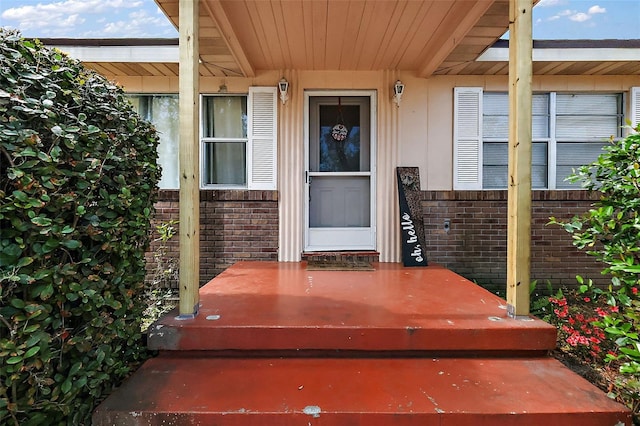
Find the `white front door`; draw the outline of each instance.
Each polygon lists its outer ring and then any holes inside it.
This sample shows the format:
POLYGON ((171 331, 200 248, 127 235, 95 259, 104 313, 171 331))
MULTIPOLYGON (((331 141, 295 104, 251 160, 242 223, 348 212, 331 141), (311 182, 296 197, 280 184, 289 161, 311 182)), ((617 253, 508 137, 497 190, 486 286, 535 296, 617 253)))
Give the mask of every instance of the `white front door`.
POLYGON ((306 94, 308 117, 307 124, 305 186, 306 204, 305 213, 305 251, 364 250, 375 250, 375 162, 372 126, 372 95, 355 94, 351 92, 336 93, 318 95, 306 94))

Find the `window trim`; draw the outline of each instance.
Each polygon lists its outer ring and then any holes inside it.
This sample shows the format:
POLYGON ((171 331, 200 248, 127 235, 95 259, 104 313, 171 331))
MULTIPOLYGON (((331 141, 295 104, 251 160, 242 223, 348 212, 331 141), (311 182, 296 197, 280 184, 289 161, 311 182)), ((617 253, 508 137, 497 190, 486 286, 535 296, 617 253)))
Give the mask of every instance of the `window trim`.
POLYGON ((247 116, 249 115, 248 104, 248 93, 200 93, 199 132, 199 160, 200 182, 200 188, 205 190, 230 189, 248 189, 249 185, 248 168, 249 163, 248 156, 248 149, 249 137, 241 138, 224 138, 204 137, 205 123, 205 102, 206 98, 227 97, 245 97, 247 106, 247 116), (211 184, 205 183, 205 145, 208 143, 244 143, 245 170, 244 177, 245 184, 211 184))
POLYGON ((200 93, 199 138, 199 146, 200 188, 206 190, 277 190, 277 146, 278 142, 277 117, 277 88, 269 86, 250 86, 248 93, 200 93), (247 133, 246 138, 204 138, 204 97, 215 97, 244 96, 247 101, 247 133), (204 184, 204 143, 223 142, 245 143, 245 185, 213 184, 204 184))

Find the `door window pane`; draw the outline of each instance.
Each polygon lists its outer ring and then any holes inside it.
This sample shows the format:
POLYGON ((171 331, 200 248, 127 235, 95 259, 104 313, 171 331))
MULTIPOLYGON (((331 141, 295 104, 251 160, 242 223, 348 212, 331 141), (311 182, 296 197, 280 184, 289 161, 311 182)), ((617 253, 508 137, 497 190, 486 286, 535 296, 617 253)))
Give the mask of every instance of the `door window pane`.
POLYGON ((320 105, 319 109, 320 119, 319 148, 319 172, 341 172, 368 171, 368 162, 361 162, 360 129, 360 105, 320 105), (347 135, 343 140, 337 140, 332 134, 333 127, 339 124, 346 126, 347 135))

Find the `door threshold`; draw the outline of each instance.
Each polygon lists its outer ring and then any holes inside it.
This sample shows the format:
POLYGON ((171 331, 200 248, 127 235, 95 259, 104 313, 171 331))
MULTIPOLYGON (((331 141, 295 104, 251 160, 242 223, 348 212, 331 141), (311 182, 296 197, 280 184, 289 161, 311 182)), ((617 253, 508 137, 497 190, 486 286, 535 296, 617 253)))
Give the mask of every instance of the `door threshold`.
POLYGON ((356 250, 354 251, 347 250, 343 251, 333 251, 311 252, 302 252, 302 261, 313 261, 317 262, 322 261, 351 262, 379 262, 379 252, 372 250, 356 250))

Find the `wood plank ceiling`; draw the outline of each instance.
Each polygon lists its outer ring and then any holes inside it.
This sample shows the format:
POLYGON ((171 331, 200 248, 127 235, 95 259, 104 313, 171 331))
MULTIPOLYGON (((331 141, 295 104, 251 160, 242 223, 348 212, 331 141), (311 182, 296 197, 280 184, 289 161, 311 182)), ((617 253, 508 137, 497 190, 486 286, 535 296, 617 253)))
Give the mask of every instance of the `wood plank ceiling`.
MULTIPOLYGON (((200 53, 202 64, 201 73, 207 75, 236 75, 253 76, 257 70, 292 69, 317 70, 377 70, 388 69, 411 70, 424 77, 437 73, 441 73, 458 64, 471 62, 505 32, 508 26, 509 0, 248 0, 200 0, 200 53)), ((179 0, 156 0, 161 9, 177 27, 179 0)))
MULTIPOLYGON (((479 56, 499 39, 508 28, 509 0, 200 0, 200 73, 204 76, 254 76, 257 70, 372 70, 393 69, 413 71, 419 76, 442 75, 508 75, 507 60, 475 61, 479 56)), ((640 60, 598 60, 598 50, 592 50, 589 60, 568 60, 534 61, 533 75, 640 75, 640 60)), ((105 62, 84 62, 106 76, 178 76, 177 62, 153 63, 105 62)), ((163 11, 177 28, 179 0, 156 0, 163 11)), ((635 41, 614 41, 610 47, 640 48, 635 41)), ((566 41, 566 45, 552 44, 561 48, 576 47, 576 42, 566 41)), ((584 50, 598 48, 599 44, 582 44, 584 50)), ((174 44, 177 40, 165 40, 166 44, 174 44)))

